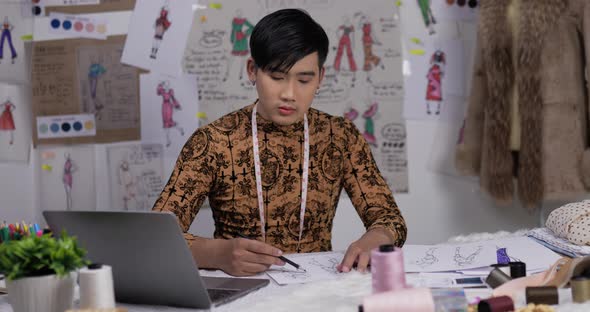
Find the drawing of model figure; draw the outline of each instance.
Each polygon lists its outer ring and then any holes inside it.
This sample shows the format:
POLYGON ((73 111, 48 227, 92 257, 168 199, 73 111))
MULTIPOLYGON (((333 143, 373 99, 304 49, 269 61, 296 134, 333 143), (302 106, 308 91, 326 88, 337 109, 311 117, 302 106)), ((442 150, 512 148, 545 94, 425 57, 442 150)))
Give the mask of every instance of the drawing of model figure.
POLYGON ((429 34, 434 34, 435 32, 434 28, 434 24, 436 24, 436 21, 432 13, 431 6, 431 1, 433 0, 417 0, 418 4, 420 8, 425 25, 429 31, 429 34))
POLYGON ((442 92, 442 79, 444 75, 445 57, 445 53, 439 50, 437 50, 432 56, 430 62, 431 66, 426 76, 427 80, 427 89, 426 93, 427 109, 427 114, 431 114, 431 106, 432 102, 436 102, 437 106, 435 114, 439 115, 440 113, 441 102, 443 101, 442 92))
POLYGON ((129 211, 129 201, 136 197, 136 186, 135 179, 129 167, 129 163, 125 160, 123 160, 120 165, 118 170, 119 176, 119 183, 123 189, 123 193, 124 209, 129 211))
POLYGON ((170 129, 175 128, 179 131, 181 136, 184 136, 184 132, 183 128, 179 126, 173 119, 173 115, 174 109, 180 110, 181 106, 174 96, 174 92, 172 88, 170 88, 168 81, 163 81, 158 84, 157 89, 157 95, 162 96, 163 100, 162 105, 162 111, 163 127, 165 131, 166 135, 166 147, 169 147, 171 143, 170 134, 170 129))
POLYGON ((72 194, 71 194, 73 183, 73 173, 77 171, 77 167, 73 161, 68 153, 66 153, 65 156, 66 159, 64 164, 62 180, 65 189, 66 197, 67 210, 72 210, 72 194))
POLYGON ((352 86, 354 86, 354 83, 357 69, 353 54, 354 46, 354 27, 351 23, 349 17, 344 17, 343 24, 337 29, 336 34, 339 39, 338 44, 336 55, 334 61, 333 67, 337 75, 341 69, 341 64, 344 51, 346 48, 346 55, 348 59, 349 71, 353 73, 352 86))
POLYGON ((94 62, 89 66, 88 76, 90 92, 90 96, 92 100, 94 107, 94 112, 98 119, 101 119, 101 110, 105 107, 98 100, 96 96, 99 77, 106 73, 106 68, 98 62, 94 62))
POLYGON ((2 24, 2 31, 0 39, 0 63, 3 58, 4 54, 4 45, 5 41, 8 41, 9 46, 11 53, 11 60, 12 64, 14 64, 17 54, 12 41, 12 31, 14 27, 9 21, 7 16, 6 15, 2 24))
POLYGON ((377 142, 376 138, 374 134, 374 117, 378 110, 378 103, 373 102, 365 112, 364 112, 362 116, 365 120, 365 130, 363 134, 364 137, 369 144, 377 148, 377 142))
MULTIPOLYGON (((364 62, 363 69, 367 74, 367 81, 372 82, 370 75, 370 71, 375 67, 379 65, 381 60, 378 56, 374 55, 372 50, 373 44, 380 45, 382 44, 376 39, 373 29, 372 24, 369 19, 366 15, 361 15, 360 22, 360 27, 363 32, 362 38, 364 55, 364 62)), ((383 69, 384 67, 382 64, 381 66, 383 69)))
POLYGON ((14 119, 12 113, 16 107, 11 101, 8 97, 4 103, 0 104, 0 108, 1 112, 0 117, 0 131, 8 131, 10 135, 9 145, 13 145, 14 141, 14 136, 15 126, 14 119))
POLYGON ((155 59, 165 32, 168 30, 171 25, 171 23, 168 18, 169 11, 168 2, 167 0, 164 5, 161 7, 159 16, 156 20, 154 25, 155 31, 152 47, 151 51, 150 58, 155 59))
MULTIPOLYGON (((232 44, 232 48, 231 55, 240 58, 240 67, 239 79, 242 80, 246 60, 249 54, 249 50, 248 39, 252 32, 254 26, 245 18, 243 18, 241 9, 236 9, 236 16, 232 19, 231 28, 230 41, 232 44)), ((229 57, 225 76, 223 80, 227 80, 231 67, 233 61, 233 57, 229 57)))

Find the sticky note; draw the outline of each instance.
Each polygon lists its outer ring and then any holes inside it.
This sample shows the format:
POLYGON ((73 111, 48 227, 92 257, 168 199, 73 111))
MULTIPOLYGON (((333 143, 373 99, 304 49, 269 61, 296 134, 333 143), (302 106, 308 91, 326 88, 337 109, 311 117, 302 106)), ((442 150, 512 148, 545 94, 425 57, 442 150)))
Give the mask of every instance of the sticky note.
POLYGON ((44 160, 50 159, 54 159, 55 157, 55 152, 51 151, 45 151, 41 153, 41 155, 42 159, 46 159, 44 160))
POLYGON ((43 164, 42 167, 43 170, 48 171, 52 171, 52 167, 51 165, 43 164))
POLYGON ((33 39, 33 34, 25 34, 27 35, 22 35, 20 38, 21 40, 26 41, 32 41, 33 39))
POLYGON ((222 4, 220 3, 210 3, 209 6, 210 8, 217 9, 222 9, 222 4))
POLYGON ((408 52, 410 52, 410 54, 415 55, 423 55, 425 54, 425 50, 421 49, 412 49, 408 52))
POLYGON ((417 44, 421 44, 423 42, 418 38, 414 37, 410 39, 413 43, 417 44))
POLYGON ((197 115, 197 118, 207 118, 207 114, 204 112, 199 112, 195 115, 197 115))
POLYGON ((395 3, 396 6, 400 7, 402 5, 402 1, 400 0, 396 0, 395 3))

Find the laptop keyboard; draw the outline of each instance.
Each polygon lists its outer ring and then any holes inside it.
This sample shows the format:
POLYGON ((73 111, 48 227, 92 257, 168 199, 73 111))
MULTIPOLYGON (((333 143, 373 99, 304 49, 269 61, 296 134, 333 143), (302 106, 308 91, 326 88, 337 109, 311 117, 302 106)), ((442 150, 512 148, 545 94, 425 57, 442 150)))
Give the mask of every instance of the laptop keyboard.
POLYGON ((239 290, 229 289, 207 289, 210 299, 213 302, 222 301, 222 300, 231 296, 239 292, 239 290))

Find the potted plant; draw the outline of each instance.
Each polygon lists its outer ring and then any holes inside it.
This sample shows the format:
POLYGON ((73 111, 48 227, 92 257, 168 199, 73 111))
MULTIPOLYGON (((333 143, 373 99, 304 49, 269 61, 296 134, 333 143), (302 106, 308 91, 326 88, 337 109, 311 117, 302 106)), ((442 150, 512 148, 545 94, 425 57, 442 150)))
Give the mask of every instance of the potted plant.
POLYGON ((74 287, 76 282, 76 270, 90 263, 84 257, 86 252, 78 246, 75 238, 67 235, 65 230, 58 239, 49 234, 25 237, 21 239, 0 244, 0 272, 5 275, 9 301, 13 308, 14 312, 30 312, 37 311, 62 312, 72 308, 73 302, 74 287))

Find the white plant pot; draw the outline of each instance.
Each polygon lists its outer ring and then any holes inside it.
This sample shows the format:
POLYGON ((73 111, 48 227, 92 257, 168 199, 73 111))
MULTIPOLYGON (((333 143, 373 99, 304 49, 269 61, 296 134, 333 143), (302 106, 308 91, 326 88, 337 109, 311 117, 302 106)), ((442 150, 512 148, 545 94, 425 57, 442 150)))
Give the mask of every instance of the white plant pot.
POLYGON ((28 277, 6 282, 8 294, 8 300, 12 307, 14 312, 36 312, 40 311, 53 312, 63 312, 72 308, 73 304, 74 290, 77 274, 76 272, 72 272, 68 275, 60 278, 56 275, 49 275, 37 277, 28 277))

